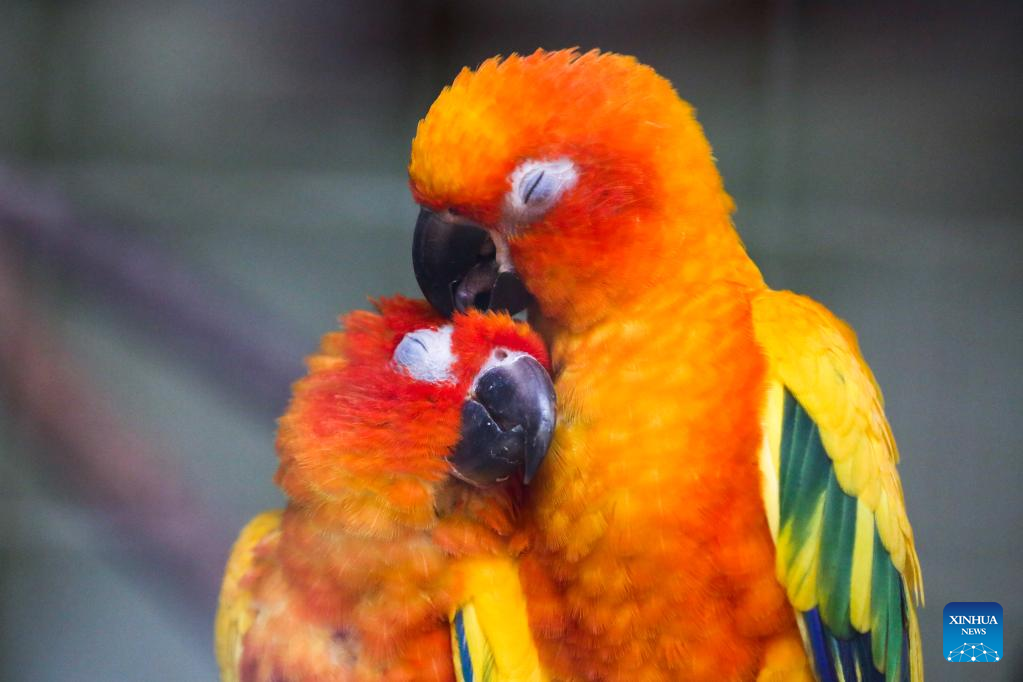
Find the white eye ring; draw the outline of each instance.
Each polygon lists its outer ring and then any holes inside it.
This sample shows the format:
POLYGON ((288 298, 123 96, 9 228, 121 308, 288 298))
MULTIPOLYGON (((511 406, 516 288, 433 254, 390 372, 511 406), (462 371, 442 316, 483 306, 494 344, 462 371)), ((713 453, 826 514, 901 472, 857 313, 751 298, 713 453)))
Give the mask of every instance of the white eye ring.
POLYGON ((456 359, 452 351, 451 343, 453 328, 450 324, 436 329, 424 328, 407 333, 395 349, 392 358, 394 365, 414 378, 424 382, 437 383, 450 381, 454 379, 451 369, 456 359))
POLYGON ((509 177, 511 188, 505 197, 504 214, 505 222, 514 225, 528 224, 540 218, 556 205, 565 192, 574 187, 578 179, 578 172, 573 162, 565 157, 551 160, 527 160, 520 164, 509 177))

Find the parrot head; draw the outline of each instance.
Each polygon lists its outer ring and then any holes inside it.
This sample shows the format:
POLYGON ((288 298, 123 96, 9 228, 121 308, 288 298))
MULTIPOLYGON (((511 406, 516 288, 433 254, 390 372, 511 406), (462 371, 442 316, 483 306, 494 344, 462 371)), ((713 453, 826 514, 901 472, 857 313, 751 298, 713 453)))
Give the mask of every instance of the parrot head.
POLYGON ((640 296, 654 284, 681 271, 724 267, 719 242, 737 241, 729 219, 733 204, 724 190, 707 141, 688 104, 679 98, 668 81, 633 58, 610 53, 542 50, 530 55, 490 59, 474 70, 465 69, 441 93, 417 128, 409 167, 411 190, 421 209, 414 236, 413 261, 417 279, 428 300, 444 315, 474 307, 518 312, 535 300, 544 316, 575 327, 592 324, 609 308, 640 296))
POLYGON ((375 301, 378 312, 356 311, 343 319, 343 331, 325 335, 320 352, 309 358, 310 373, 296 384, 291 404, 281 421, 277 444, 282 462, 276 479, 293 501, 319 502, 362 495, 382 496, 391 500, 394 508, 427 506, 432 485, 452 476, 480 488, 520 476, 527 484, 548 451, 555 423, 555 398, 543 342, 527 327, 504 314, 473 312, 444 320, 425 302, 397 297, 375 301))

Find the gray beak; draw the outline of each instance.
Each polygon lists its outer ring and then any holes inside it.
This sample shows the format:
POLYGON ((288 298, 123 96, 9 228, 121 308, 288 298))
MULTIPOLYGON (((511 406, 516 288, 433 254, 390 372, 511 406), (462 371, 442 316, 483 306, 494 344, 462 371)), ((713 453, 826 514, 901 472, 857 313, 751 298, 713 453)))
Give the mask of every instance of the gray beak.
POLYGON ((527 485, 537 472, 550 447, 556 423, 556 397, 550 375, 536 359, 526 353, 512 353, 477 376, 472 392, 462 408, 461 439, 448 458, 455 475, 470 483, 483 487, 503 480, 520 471, 527 485))

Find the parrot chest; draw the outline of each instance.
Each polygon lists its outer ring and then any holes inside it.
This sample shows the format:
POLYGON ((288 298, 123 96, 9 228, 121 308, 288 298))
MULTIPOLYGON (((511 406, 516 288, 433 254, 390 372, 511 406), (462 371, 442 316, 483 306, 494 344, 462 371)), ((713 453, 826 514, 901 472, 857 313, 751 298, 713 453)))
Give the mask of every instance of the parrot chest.
POLYGON ((447 617, 452 588, 446 555, 424 534, 393 539, 334 535, 299 514, 286 513, 281 541, 273 547, 248 579, 253 594, 251 624, 242 641, 239 669, 242 681, 350 679, 452 679, 447 617), (415 673, 418 666, 426 666, 430 674, 415 673))
POLYGON ((765 363, 754 338, 747 298, 734 287, 721 284, 681 301, 656 303, 588 332, 588 336, 555 344, 555 358, 563 365, 557 384, 562 419, 556 439, 556 463, 539 482, 537 531, 542 539, 538 560, 554 581, 570 646, 548 651, 564 672, 596 679, 633 679, 684 676, 688 679, 741 679, 756 668, 764 639, 786 621, 785 599, 773 573, 774 552, 763 510, 756 454, 760 440, 759 407, 764 388, 765 363), (749 625, 747 610, 756 609, 756 626, 749 625))

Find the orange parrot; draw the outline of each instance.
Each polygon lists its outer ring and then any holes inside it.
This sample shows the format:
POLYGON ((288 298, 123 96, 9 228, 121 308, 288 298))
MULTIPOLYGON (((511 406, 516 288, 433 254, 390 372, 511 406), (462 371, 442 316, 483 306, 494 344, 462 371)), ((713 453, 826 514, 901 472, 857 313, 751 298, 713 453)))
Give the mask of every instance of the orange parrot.
POLYGON ((258 515, 243 531, 229 558, 216 623, 216 652, 224 682, 298 682, 358 680, 454 680, 458 667, 488 664, 495 680, 542 680, 511 558, 516 508, 522 489, 545 455, 554 425, 554 398, 544 345, 528 328, 505 315, 473 313, 444 321, 423 301, 395 298, 378 301, 379 314, 355 311, 344 319, 344 331, 325 335, 319 352, 308 359, 309 374, 294 385, 294 397, 279 426, 280 465, 276 480, 288 497, 287 508, 258 515), (494 654, 479 651, 479 641, 499 642, 494 654))
POLYGON ((465 69, 439 96, 417 128, 409 168, 412 193, 421 207, 413 244, 415 274, 427 298, 444 315, 474 307, 516 311, 530 305, 530 320, 547 338, 555 371, 559 424, 551 453, 530 489, 523 524, 531 546, 518 565, 530 622, 543 665, 556 680, 920 680, 924 674, 914 602, 922 600, 922 580, 896 465, 898 457, 877 385, 848 326, 811 298, 768 288, 730 220, 733 207, 692 109, 663 78, 631 57, 572 50, 490 59, 474 70, 465 69))

